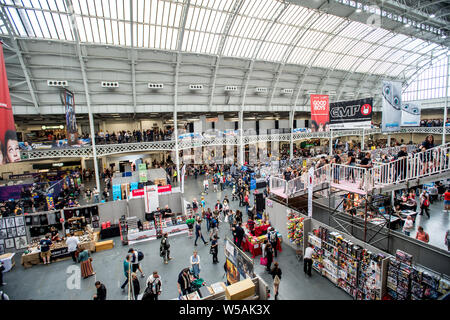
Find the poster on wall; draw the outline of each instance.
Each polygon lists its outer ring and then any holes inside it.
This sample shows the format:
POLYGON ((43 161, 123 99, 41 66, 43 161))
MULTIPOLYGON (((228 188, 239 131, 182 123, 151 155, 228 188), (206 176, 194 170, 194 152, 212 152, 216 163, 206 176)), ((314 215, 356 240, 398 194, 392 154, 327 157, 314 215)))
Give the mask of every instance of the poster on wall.
POLYGON ((367 98, 363 99, 359 99, 355 100, 338 102, 330 103, 330 128, 334 129, 338 129, 345 128, 343 129, 364 128, 371 128, 372 122, 373 98, 367 98))
POLYGON ((113 185, 112 188, 113 195, 113 199, 114 201, 118 200, 122 200, 121 185, 113 185))
POLYGON ((400 129, 402 115, 401 104, 402 106, 401 95, 401 83, 397 82, 383 81, 382 98, 382 132, 389 132, 396 131, 400 129))
POLYGON ((146 213, 150 213, 154 211, 156 211, 159 206, 159 199, 158 190, 156 185, 151 185, 153 186, 145 186, 144 189, 145 212, 146 213))
POLYGON ((74 96, 73 93, 66 89, 65 88, 64 95, 64 102, 66 121, 67 140, 69 145, 74 145, 78 143, 78 133, 76 120, 74 96))
POLYGON ((0 40, 0 164, 16 162, 21 160, 20 150, 15 126, 10 95, 6 70, 4 59, 2 42, 0 40))
POLYGON ((411 126, 414 127, 418 127, 420 126, 421 118, 421 105, 417 103, 404 103, 406 104, 402 104, 401 111, 402 109, 401 118, 401 126, 403 127, 407 127, 411 126))
POLYGON ((329 95, 310 95, 311 107, 311 132, 320 132, 329 131, 329 95))
POLYGON ((229 284, 233 284, 240 281, 240 274, 235 265, 228 259, 226 259, 226 264, 227 274, 226 272, 227 281, 229 284))
POLYGON ((145 163, 141 164, 138 165, 139 175, 139 182, 144 183, 148 181, 147 174, 147 167, 145 163))

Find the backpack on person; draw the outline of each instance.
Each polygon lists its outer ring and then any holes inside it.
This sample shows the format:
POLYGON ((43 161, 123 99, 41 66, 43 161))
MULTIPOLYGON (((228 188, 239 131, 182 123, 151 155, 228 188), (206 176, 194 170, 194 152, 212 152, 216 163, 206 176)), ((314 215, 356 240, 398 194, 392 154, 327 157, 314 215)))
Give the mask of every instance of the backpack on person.
POLYGON ((274 231, 273 231, 269 233, 269 240, 272 244, 273 243, 277 242, 278 236, 277 238, 277 233, 274 231))
POLYGON ((144 258, 144 254, 140 251, 138 251, 138 256, 137 254, 138 261, 142 261, 144 258))
POLYGON ((275 275, 274 279, 274 283, 275 285, 279 285, 280 281, 281 281, 278 275, 275 275))
POLYGON ((429 207, 430 203, 429 199, 425 199, 423 203, 423 204, 425 207, 429 207))

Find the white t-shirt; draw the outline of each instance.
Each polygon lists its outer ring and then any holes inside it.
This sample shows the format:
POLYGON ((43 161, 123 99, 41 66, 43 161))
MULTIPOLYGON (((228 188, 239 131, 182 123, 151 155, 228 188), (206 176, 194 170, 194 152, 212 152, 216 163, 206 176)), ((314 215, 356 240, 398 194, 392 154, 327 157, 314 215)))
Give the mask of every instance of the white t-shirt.
POLYGON ((72 252, 76 250, 79 243, 79 241, 78 237, 74 236, 72 237, 68 237, 66 241, 66 243, 68 247, 68 252, 72 252))
POLYGON ((413 229, 413 221, 411 220, 406 219, 403 227, 403 231, 409 231, 413 229))
POLYGON ((304 258, 307 259, 305 258, 309 259, 312 259, 312 255, 314 252, 314 251, 311 247, 307 247, 305 251, 304 258))

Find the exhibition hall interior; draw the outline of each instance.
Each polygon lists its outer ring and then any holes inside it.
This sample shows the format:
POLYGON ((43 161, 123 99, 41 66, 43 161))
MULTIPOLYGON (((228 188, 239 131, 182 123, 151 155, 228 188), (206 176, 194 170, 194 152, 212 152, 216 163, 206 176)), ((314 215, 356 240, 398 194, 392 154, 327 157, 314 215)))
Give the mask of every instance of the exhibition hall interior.
POLYGON ((450 5, 448 1, 369 0, 0 0, 0 300, 126 300, 220 301, 316 300, 343 301, 448 300, 450 287, 450 124, 448 120, 450 57, 450 5))

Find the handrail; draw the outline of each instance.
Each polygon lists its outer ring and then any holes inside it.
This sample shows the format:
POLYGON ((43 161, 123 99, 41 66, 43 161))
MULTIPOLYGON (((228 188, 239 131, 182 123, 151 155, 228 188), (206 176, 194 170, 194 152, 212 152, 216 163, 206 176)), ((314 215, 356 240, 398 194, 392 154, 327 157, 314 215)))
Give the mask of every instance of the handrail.
MULTIPOLYGON (((324 182, 332 183, 334 187, 343 187, 343 184, 353 189, 357 189, 368 192, 375 188, 428 176, 434 174, 439 174, 450 169, 450 143, 434 147, 427 150, 412 154, 396 160, 385 163, 374 162, 372 168, 365 168, 358 166, 351 166, 335 163, 314 169, 314 186, 324 182)), ((300 190, 306 190, 308 178, 307 177, 308 173, 304 172, 300 177, 287 181, 281 178, 275 177, 270 177, 271 181, 275 178, 278 185, 283 185, 284 194, 288 196, 293 194, 300 190)))

